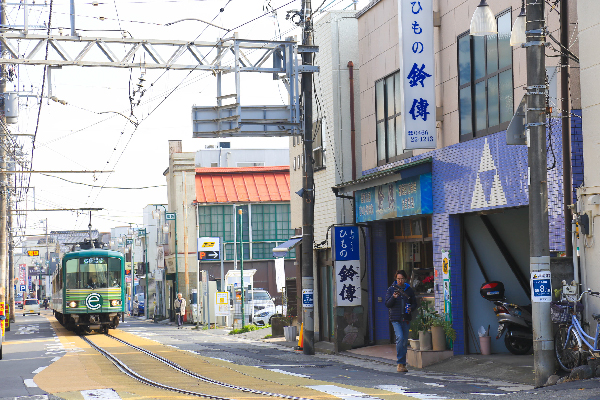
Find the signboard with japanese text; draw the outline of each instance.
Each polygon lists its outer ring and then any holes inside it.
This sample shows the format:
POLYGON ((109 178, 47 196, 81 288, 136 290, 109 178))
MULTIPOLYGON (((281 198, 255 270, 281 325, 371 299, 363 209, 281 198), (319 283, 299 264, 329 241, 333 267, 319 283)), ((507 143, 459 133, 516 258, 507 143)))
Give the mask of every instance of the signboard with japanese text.
POLYGON ((361 285, 360 262, 360 244, 358 226, 337 226, 333 228, 334 244, 335 285, 336 299, 335 304, 338 306, 352 306, 361 304, 361 285))
POLYGON ((314 290, 312 289, 303 289, 302 292, 302 302, 303 308, 314 308, 314 290))
POLYGON ((28 256, 39 256, 39 250, 28 250, 27 252, 28 256))
POLYGON ((176 213, 165 213, 165 220, 169 221, 170 220, 176 220, 176 213))
POLYGON ((398 0, 399 34, 401 69, 401 95, 404 106, 402 112, 403 135, 406 149, 436 149, 436 116, 434 47, 433 36, 434 31, 433 22, 433 0, 398 0))
POLYGON ((550 271, 540 271, 538 272, 531 272, 531 286, 532 302, 552 302, 551 275, 550 271))
POLYGON ((432 178, 431 173, 426 173, 421 175, 404 179, 394 182, 358 191, 355 193, 356 211, 356 222, 363 222, 416 215, 429 214, 433 213, 432 184, 432 178))
POLYGON ((334 243, 334 253, 335 251, 334 259, 338 261, 351 260, 359 260, 359 245, 358 226, 337 226, 333 227, 334 243))
POLYGON ((198 239, 198 260, 205 261, 220 260, 220 237, 202 237, 198 239))
POLYGON ((360 270, 360 260, 352 260, 350 261, 335 261, 336 289, 337 306, 352 306, 361 304, 361 293, 360 270))
POLYGON ((215 308, 215 316, 228 316, 229 314, 229 292, 216 292, 215 297, 216 295, 215 308))

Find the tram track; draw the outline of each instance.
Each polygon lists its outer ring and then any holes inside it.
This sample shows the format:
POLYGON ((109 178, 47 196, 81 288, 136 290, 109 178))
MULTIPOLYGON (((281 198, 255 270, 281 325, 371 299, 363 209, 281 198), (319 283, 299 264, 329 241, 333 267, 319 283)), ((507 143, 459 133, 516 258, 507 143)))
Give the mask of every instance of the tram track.
MULTIPOLYGON (((219 387, 262 396, 292 400, 313 400, 308 398, 293 396, 254 389, 224 382, 213 379, 191 371, 176 363, 168 359, 148 350, 130 343, 122 339, 109 334, 103 334, 103 335, 131 348, 155 360, 168 366, 176 371, 201 382, 219 387)), ((234 400, 230 397, 223 397, 167 385, 148 378, 136 372, 124 362, 111 353, 95 343, 84 335, 80 335, 81 339, 109 360, 122 372, 128 376, 144 384, 157 388, 188 395, 218 400, 234 400)))

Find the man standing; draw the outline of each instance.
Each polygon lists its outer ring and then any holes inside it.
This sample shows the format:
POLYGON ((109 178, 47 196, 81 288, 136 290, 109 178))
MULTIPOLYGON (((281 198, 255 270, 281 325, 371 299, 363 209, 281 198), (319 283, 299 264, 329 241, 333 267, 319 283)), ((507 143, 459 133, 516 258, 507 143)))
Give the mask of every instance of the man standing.
POLYGON ((178 293, 177 295, 177 299, 175 300, 174 305, 177 317, 178 329, 181 329, 183 325, 183 316, 185 315, 186 305, 186 300, 182 297, 182 293, 178 293))
POLYGON ((406 358, 409 329, 409 324, 413 307, 416 306, 416 298, 413 290, 407 282, 407 275, 404 270, 398 270, 395 275, 396 281, 387 289, 385 303, 389 310, 389 317, 395 333, 397 356, 397 372, 407 372, 406 363, 406 358))

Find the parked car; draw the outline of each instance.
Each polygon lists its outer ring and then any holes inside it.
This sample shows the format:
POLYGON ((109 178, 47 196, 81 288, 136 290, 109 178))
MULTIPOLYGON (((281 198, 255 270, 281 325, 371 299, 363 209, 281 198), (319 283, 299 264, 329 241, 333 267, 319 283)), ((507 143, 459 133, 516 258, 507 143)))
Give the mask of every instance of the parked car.
POLYGON ((135 300, 134 302, 133 311, 133 315, 141 316, 145 315, 145 308, 144 301, 139 301, 135 300))
POLYGON ((275 308, 268 308, 260 311, 256 314, 253 317, 253 323, 258 326, 264 326, 268 324, 270 325, 272 321, 272 317, 278 317, 282 315, 276 311, 275 308))
POLYGON ((18 295, 16 296, 15 297, 15 307, 21 309, 23 309, 23 297, 22 295, 18 295))
POLYGON ((254 314, 256 315, 264 310, 271 309, 275 310, 275 305, 273 300, 269 292, 263 289, 254 289, 248 291, 249 297, 247 301, 250 303, 253 303, 254 309, 254 314))
POLYGON ((27 314, 36 314, 40 315, 40 309, 39 300, 37 299, 25 299, 25 301, 23 309, 23 317, 27 314))

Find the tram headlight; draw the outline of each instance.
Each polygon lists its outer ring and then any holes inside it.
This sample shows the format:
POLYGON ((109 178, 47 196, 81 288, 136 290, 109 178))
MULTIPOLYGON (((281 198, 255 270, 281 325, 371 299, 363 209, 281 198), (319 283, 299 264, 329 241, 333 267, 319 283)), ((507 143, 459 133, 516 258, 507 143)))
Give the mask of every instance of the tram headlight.
POLYGON ((78 304, 76 301, 71 301, 67 303, 68 307, 72 308, 76 308, 78 304))
POLYGON ((114 299, 110 301, 110 305, 113 307, 115 307, 121 305, 121 301, 119 300, 114 299))

